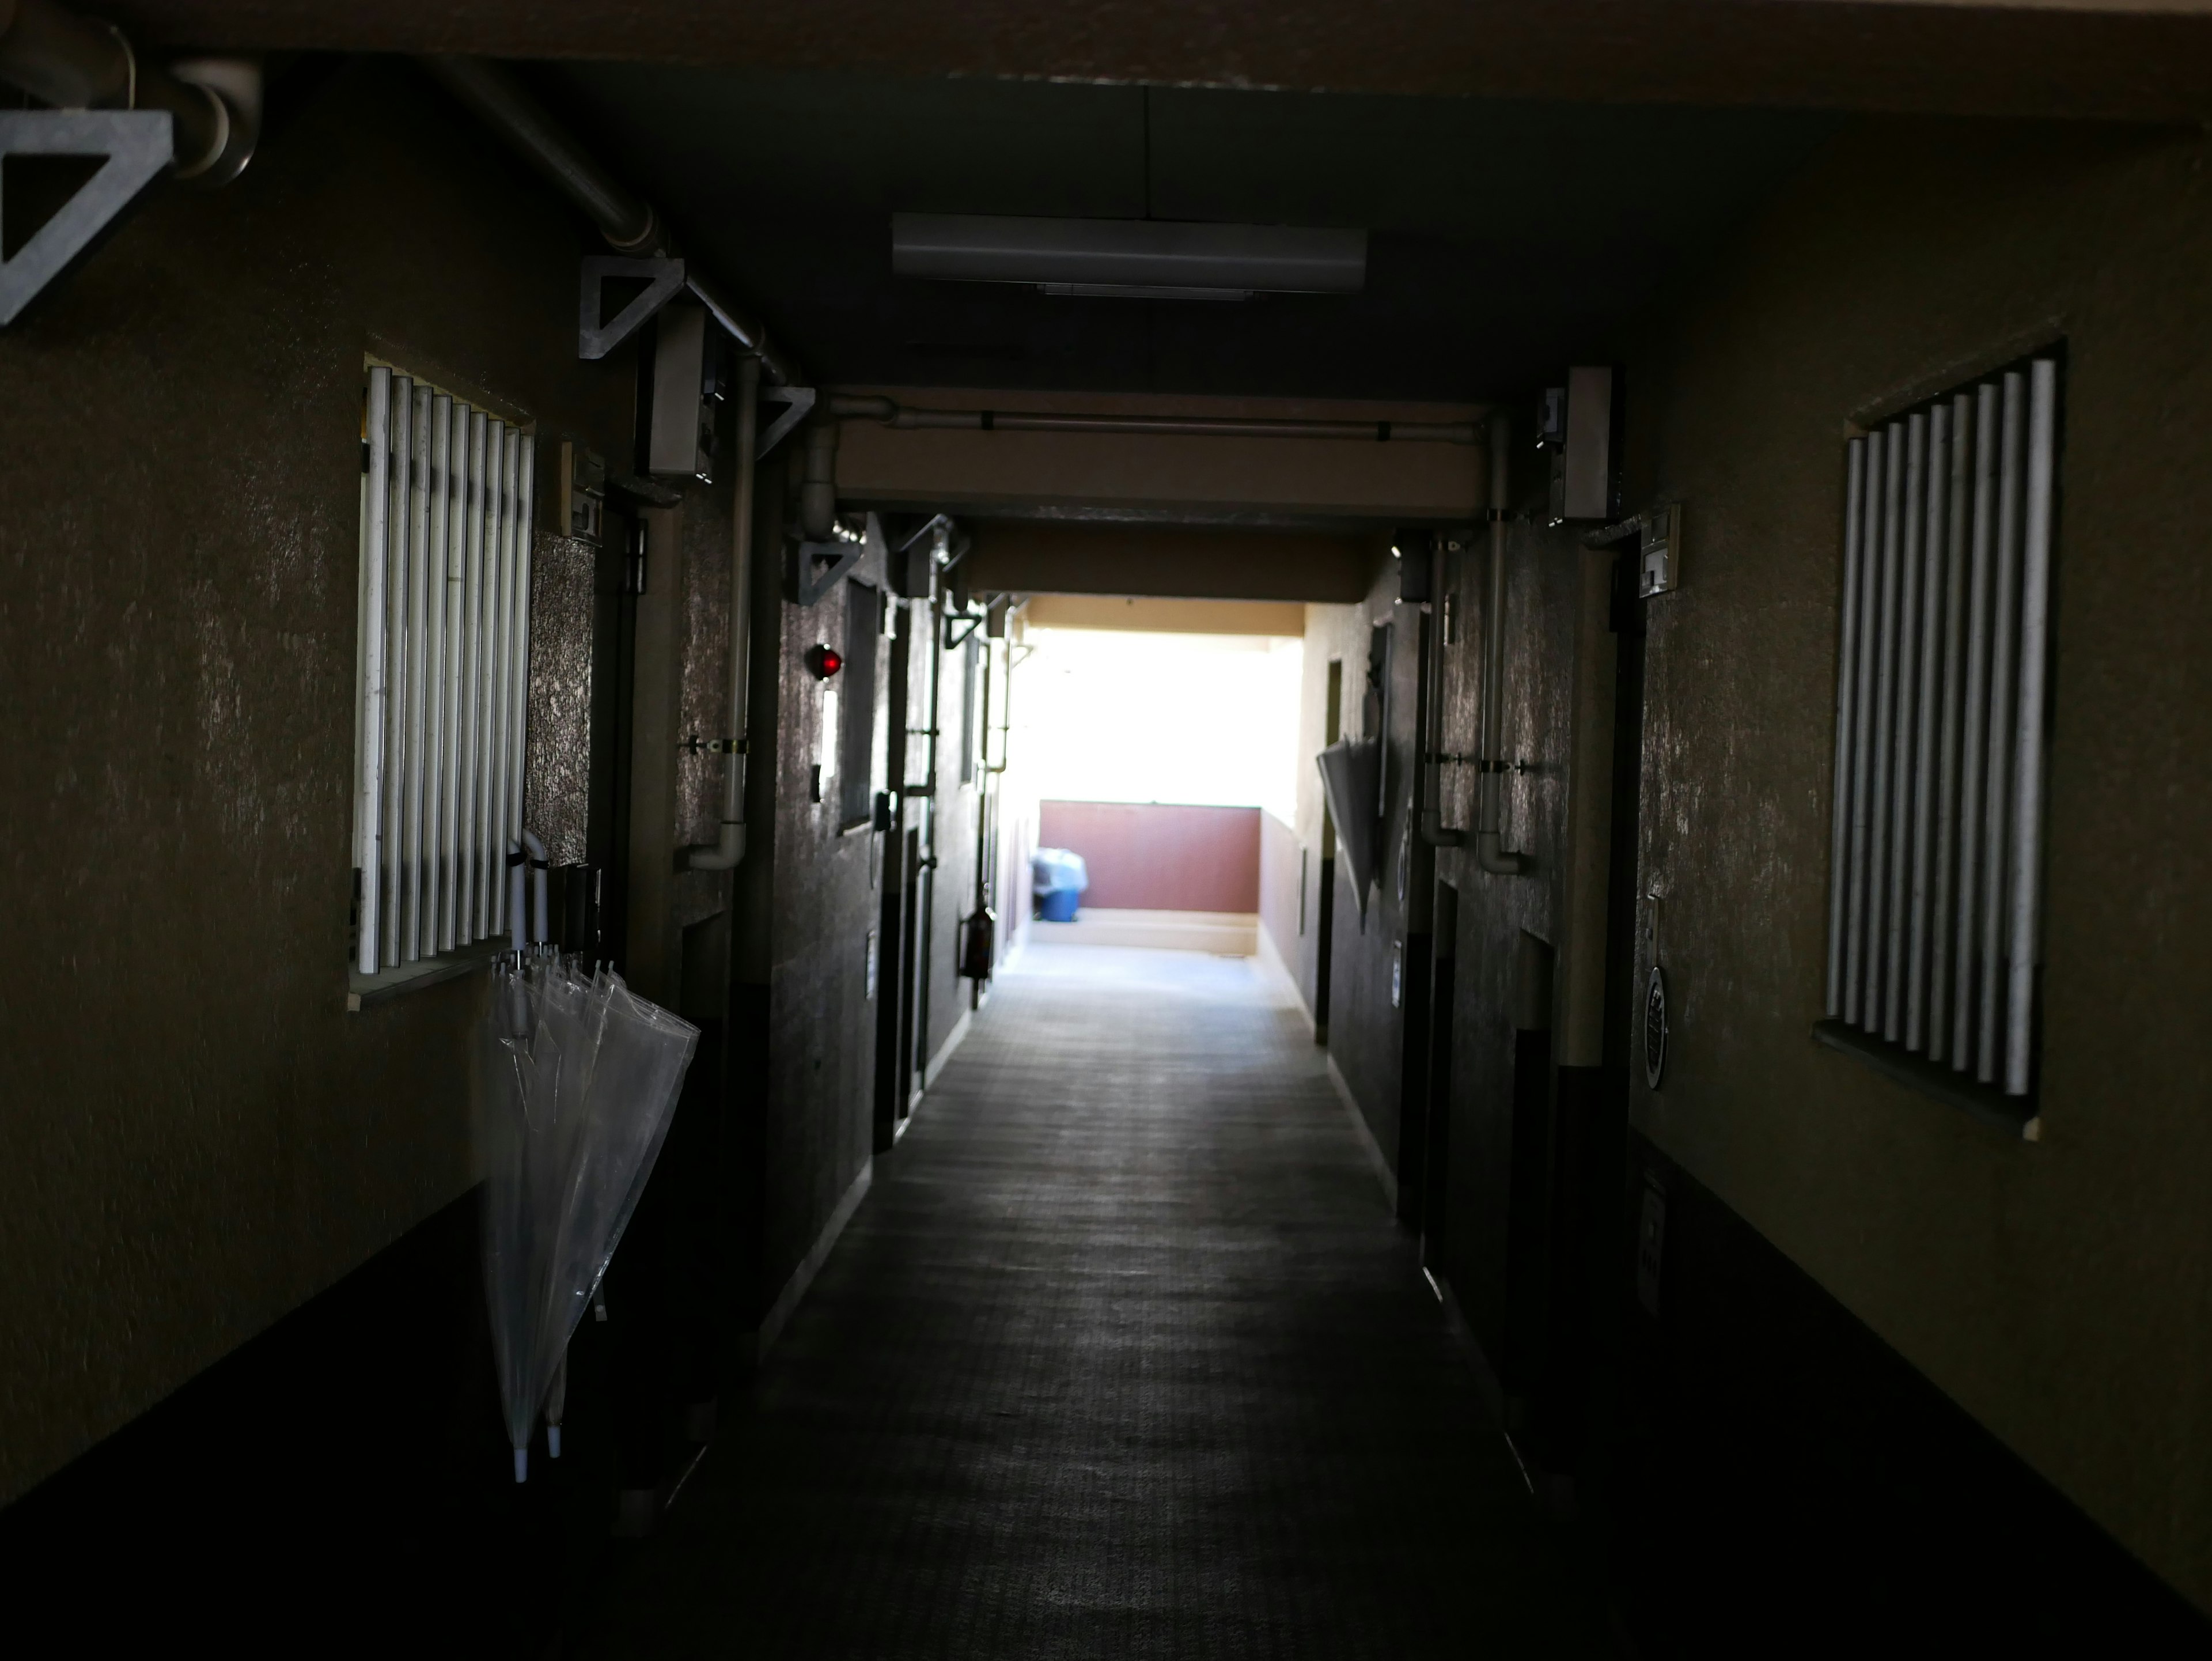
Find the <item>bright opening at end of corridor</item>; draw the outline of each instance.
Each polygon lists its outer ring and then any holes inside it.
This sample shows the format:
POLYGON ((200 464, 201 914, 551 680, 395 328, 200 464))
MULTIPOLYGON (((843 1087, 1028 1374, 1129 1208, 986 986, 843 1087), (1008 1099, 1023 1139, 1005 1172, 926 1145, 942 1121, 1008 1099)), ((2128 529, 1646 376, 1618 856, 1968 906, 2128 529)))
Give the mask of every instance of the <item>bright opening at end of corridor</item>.
POLYGON ((1033 648, 1022 666, 1013 705, 1015 787, 1036 849, 1066 850, 1082 861, 1079 879, 1046 855, 1032 903, 1040 941, 1189 948, 1248 956, 1260 951, 1261 893, 1270 843, 1291 841, 1297 780, 1302 642, 1302 607, 1043 596, 1032 602, 1027 638, 1033 648), (1088 886, 1053 902, 1052 886, 1074 879, 1088 886))

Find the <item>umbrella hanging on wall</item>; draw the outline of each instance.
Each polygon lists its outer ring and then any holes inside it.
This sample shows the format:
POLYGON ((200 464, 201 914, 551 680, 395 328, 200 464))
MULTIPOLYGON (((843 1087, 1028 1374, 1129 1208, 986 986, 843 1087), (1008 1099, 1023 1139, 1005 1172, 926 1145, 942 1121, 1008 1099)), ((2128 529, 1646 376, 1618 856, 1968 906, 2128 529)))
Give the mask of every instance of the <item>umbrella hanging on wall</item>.
POLYGON ((504 958, 497 969, 479 1046, 478 1137, 486 1183, 485 1266, 495 1355, 517 1482, 526 1479, 529 1439, 563 1364, 568 1342, 605 1272, 653 1167, 698 1037, 697 1028, 635 994, 607 968, 586 973, 579 960, 540 952, 504 958))

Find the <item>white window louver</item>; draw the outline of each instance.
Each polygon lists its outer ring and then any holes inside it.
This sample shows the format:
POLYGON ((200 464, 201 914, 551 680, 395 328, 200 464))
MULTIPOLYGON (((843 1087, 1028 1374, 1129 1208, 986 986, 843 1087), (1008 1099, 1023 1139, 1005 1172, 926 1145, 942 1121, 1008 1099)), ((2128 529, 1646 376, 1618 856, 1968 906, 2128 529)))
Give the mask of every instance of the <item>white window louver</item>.
POLYGON ((387 366, 369 368, 365 428, 355 827, 358 930, 353 968, 368 976, 472 945, 505 928, 507 850, 522 825, 535 435, 387 366))
POLYGON ((1827 1018, 2014 1098, 2033 1088, 2059 375, 2056 357, 2039 357, 1904 415, 1849 444, 1838 687, 1826 1001, 1827 1018))

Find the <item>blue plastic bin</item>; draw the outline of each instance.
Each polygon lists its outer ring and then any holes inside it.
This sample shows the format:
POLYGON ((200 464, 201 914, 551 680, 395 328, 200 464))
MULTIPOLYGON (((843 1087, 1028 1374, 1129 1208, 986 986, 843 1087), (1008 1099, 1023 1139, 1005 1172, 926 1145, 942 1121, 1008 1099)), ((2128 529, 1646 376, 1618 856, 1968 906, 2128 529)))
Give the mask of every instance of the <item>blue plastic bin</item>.
POLYGON ((1087 869, 1081 855, 1063 849, 1040 849, 1032 855, 1032 882, 1037 916, 1042 920, 1060 922, 1075 920, 1082 894, 1088 887, 1087 869))

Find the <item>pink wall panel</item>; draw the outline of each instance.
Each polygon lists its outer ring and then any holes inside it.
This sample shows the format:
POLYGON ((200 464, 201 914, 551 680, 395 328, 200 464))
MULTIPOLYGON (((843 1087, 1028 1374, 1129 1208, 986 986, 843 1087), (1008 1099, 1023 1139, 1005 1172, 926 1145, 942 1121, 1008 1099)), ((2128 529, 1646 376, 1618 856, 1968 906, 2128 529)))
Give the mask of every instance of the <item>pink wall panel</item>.
POLYGON ((1039 846, 1069 849, 1086 860, 1091 884, 1082 904, 1099 908, 1255 913, 1259 905, 1261 810, 1252 807, 1048 801, 1042 802, 1039 846))

